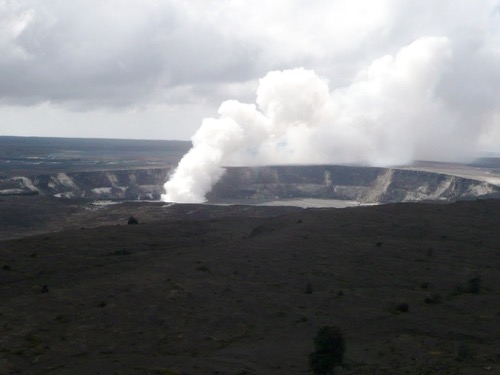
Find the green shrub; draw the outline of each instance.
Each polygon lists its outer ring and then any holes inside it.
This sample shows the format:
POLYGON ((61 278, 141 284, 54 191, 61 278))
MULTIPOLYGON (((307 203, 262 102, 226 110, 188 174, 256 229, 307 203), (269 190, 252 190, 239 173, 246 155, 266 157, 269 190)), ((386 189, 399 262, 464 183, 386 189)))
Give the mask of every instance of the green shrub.
POLYGON ((306 286, 305 290, 305 294, 313 294, 313 287, 311 283, 307 283, 306 286))
POLYGON ((343 357, 345 350, 345 341, 339 329, 334 326, 325 326, 318 331, 314 339, 315 351, 309 354, 309 364, 314 374, 321 375, 334 374, 334 368, 339 365, 343 365, 343 357))
POLYGON ((401 302, 397 304, 396 303, 395 310, 398 313, 405 313, 409 311, 409 304, 405 302, 401 302))
POLYGON ((459 348, 458 346, 457 360, 460 361, 468 361, 473 359, 474 357, 474 352, 473 350, 468 344, 464 343, 460 343, 459 348))
POLYGON ((139 222, 135 217, 131 216, 128 220, 128 225, 135 225, 139 224, 139 222))
POLYGON ((456 289, 455 294, 461 294, 466 293, 479 294, 481 287, 481 276, 478 270, 468 270, 465 274, 462 282, 458 285, 456 289))
POLYGON ((475 276, 471 276, 468 281, 468 291, 471 293, 476 294, 480 292, 481 276, 479 275, 473 275, 475 276))
POLYGON ((441 302, 442 298, 440 294, 438 293, 434 293, 425 298, 425 300, 424 300, 426 304, 437 304, 441 302))

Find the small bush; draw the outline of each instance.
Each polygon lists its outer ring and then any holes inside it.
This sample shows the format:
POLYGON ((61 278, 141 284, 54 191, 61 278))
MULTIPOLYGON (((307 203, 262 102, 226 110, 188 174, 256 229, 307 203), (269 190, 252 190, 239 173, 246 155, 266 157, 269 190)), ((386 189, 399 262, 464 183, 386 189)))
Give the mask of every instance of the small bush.
POLYGON ((400 302, 402 303, 398 303, 395 307, 395 310, 398 312, 405 312, 405 313, 409 311, 409 307, 408 303, 404 302, 400 302))
POLYGON ((55 321, 59 323, 66 323, 70 321, 69 317, 65 315, 59 315, 55 317, 54 320, 55 321))
POLYGON ((128 224, 131 225, 135 225, 139 224, 138 220, 132 216, 128 219, 128 224))
POLYGON ((474 357, 474 353, 472 349, 469 345, 465 343, 461 343, 458 348, 457 359, 459 361, 465 361, 472 360, 474 357))
POLYGON ((471 293, 476 294, 480 292, 481 276, 479 275, 478 275, 471 277, 468 281, 468 291, 471 293))
POLYGON ((305 290, 305 294, 313 294, 313 287, 311 283, 307 283, 306 286, 305 290))
POLYGON ((308 318, 304 316, 301 316, 300 318, 295 321, 295 323, 304 323, 308 321, 308 318))
POLYGON ((442 298, 440 294, 438 293, 434 293, 429 296, 424 299, 426 300, 424 300, 426 304, 437 304, 441 302, 442 298))
POLYGON ((432 286, 432 284, 428 282, 423 282, 422 284, 421 282, 420 288, 423 289, 430 289, 432 286))
POLYGON ((130 251, 123 249, 114 251, 108 255, 116 256, 120 256, 129 255, 132 253, 130 251))
POLYGON ((315 351, 309 354, 309 365, 315 375, 322 375, 333 374, 335 367, 343 364, 343 358, 345 350, 345 341, 338 327, 332 326, 325 326, 318 331, 314 339, 315 351))
POLYGON ((457 286, 455 293, 456 294, 468 293, 477 294, 480 292, 481 286, 481 276, 477 270, 469 270, 465 273, 463 281, 457 286))

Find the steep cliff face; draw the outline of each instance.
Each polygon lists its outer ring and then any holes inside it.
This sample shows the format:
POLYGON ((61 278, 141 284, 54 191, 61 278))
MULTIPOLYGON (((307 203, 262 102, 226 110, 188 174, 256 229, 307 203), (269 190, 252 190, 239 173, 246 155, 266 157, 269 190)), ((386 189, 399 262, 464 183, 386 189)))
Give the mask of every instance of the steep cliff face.
POLYGON ((493 194, 500 192, 500 187, 485 182, 437 173, 384 168, 337 166, 275 166, 252 168, 246 167, 228 168, 225 175, 214 187, 208 197, 211 199, 226 198, 240 199, 244 198, 261 199, 311 198, 353 200, 365 203, 380 203, 427 200, 455 200, 466 199, 493 194))
MULTIPOLYGON (((357 201, 363 203, 379 203, 430 200, 454 200, 467 199, 494 194, 500 194, 500 186, 489 184, 485 182, 438 173, 400 169, 320 165, 308 166, 232 167, 227 169, 225 174, 208 195, 208 200, 225 199, 268 199, 311 198, 345 200, 357 201)), ((141 169, 63 173, 50 174, 27 177, 16 177, 0 180, 0 195, 15 195, 38 194, 67 198, 148 200, 159 200, 163 190, 163 185, 170 171, 168 167, 167 168, 141 169)))
POLYGON ((21 195, 32 194, 38 194, 49 195, 64 198, 116 199, 143 200, 159 200, 163 190, 163 184, 166 180, 169 169, 162 169, 145 169, 64 173, 58 173, 50 175, 41 175, 29 177, 14 177, 0 182, 0 195, 13 194, 21 195))

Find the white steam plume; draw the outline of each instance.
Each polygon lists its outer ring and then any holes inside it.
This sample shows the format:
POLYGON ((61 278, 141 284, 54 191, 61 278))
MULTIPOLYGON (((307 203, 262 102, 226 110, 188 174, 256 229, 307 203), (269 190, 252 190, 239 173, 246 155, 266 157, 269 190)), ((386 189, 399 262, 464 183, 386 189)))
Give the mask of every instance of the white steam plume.
POLYGON ((394 56, 384 56, 360 71, 349 86, 330 91, 326 81, 310 70, 298 69, 271 72, 261 79, 257 92, 256 104, 244 104, 237 101, 226 101, 219 107, 219 119, 205 119, 200 128, 192 138, 193 147, 183 158, 172 176, 164 186, 166 193, 161 200, 172 202, 196 203, 205 201, 205 196, 224 173, 223 166, 238 165, 329 163, 358 163, 370 165, 389 165, 408 163, 415 159, 446 160, 471 157, 481 134, 498 115, 498 109, 481 108, 481 114, 469 110, 466 117, 446 88, 446 78, 453 77, 453 53, 450 41, 444 37, 428 37, 419 39, 402 49, 394 56))

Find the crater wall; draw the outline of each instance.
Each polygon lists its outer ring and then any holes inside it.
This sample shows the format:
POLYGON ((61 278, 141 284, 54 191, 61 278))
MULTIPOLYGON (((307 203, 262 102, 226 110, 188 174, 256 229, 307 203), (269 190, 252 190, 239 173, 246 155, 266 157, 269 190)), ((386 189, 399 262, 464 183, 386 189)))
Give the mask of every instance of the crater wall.
MULTIPOLYGON (((447 174, 404 169, 321 165, 301 166, 230 167, 208 195, 208 200, 232 199, 236 200, 253 199, 273 199, 306 198, 349 200, 365 203, 383 203, 428 200, 449 201, 475 198, 500 194, 500 187, 483 181, 459 177, 447 174)), ((39 194, 65 198, 148 200, 159 200, 163 190, 163 185, 173 168, 145 168, 102 171, 72 172, 0 178, 0 195, 22 195, 39 194)))
POLYGON ((500 187, 486 182, 439 173, 391 168, 358 167, 348 166, 314 165, 316 166, 282 166, 260 167, 255 168, 245 167, 228 168, 225 174, 208 195, 208 199, 220 199, 224 198, 241 199, 267 199, 312 198, 326 199, 353 200, 365 203, 380 203, 431 200, 438 200, 449 201, 481 197, 500 193, 500 187))

